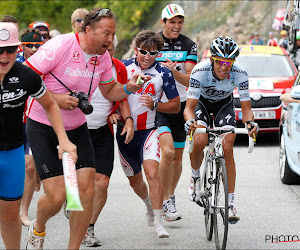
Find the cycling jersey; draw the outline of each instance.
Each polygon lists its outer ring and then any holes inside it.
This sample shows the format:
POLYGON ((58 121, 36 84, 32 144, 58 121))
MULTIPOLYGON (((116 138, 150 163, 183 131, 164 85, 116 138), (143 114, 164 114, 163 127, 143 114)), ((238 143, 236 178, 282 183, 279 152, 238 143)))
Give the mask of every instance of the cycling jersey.
MULTIPOLYGON (((166 62, 166 59, 170 59, 172 61, 177 62, 176 69, 180 72, 184 74, 186 73, 185 67, 185 63, 190 63, 197 64, 197 46, 192 40, 185 36, 181 34, 175 39, 169 39, 164 36, 162 31, 160 33, 164 39, 164 45, 163 49, 159 53, 156 59, 156 61, 162 62, 166 62)), ((186 88, 187 87, 175 80, 177 89, 179 93, 181 102, 186 101, 187 96, 186 92, 186 88)), ((166 102, 168 101, 164 96, 161 102, 166 102)))
POLYGON ((236 64, 233 65, 231 70, 228 76, 223 80, 218 80, 213 76, 212 71, 212 66, 210 61, 204 61, 197 64, 193 69, 191 74, 189 87, 188 92, 188 98, 200 100, 200 95, 212 102, 223 100, 231 95, 236 87, 238 88, 239 97, 240 101, 246 101, 250 100, 248 85, 248 75, 246 71, 240 66, 236 64))
POLYGON ((17 62, 15 62, 12 68, 5 76, 3 82, 0 82, 0 130, 0 150, 11 150, 23 145, 24 141, 23 132, 23 114, 26 100, 27 100, 29 95, 35 98, 40 98, 45 94, 46 90, 39 75, 29 68, 17 62))
POLYGON ((139 99, 142 94, 147 94, 151 96, 154 102, 160 101, 160 99, 164 91, 168 99, 172 99, 178 96, 175 81, 172 72, 161 64, 156 62, 147 69, 141 71, 141 69, 135 59, 136 58, 132 58, 124 61, 127 71, 128 80, 130 80, 134 74, 139 73, 150 76, 153 78, 145 83, 143 87, 138 91, 134 93, 129 95, 127 98, 131 110, 131 114, 134 120, 134 131, 149 129, 156 127, 155 120, 156 112, 154 109, 153 111, 146 106, 143 106, 139 99))
MULTIPOLYGON (((112 73, 112 64, 111 59, 107 51, 102 55, 96 55, 92 57, 86 62, 84 54, 80 46, 78 34, 70 33, 55 37, 40 47, 38 51, 27 60, 26 63, 41 75, 45 75, 44 81, 48 89, 54 93, 65 93, 69 91, 48 72, 51 72, 70 89, 79 92, 84 92, 88 94, 92 78, 93 76, 93 81, 90 93, 89 101, 92 95, 99 84, 103 85, 112 83, 114 80, 112 73)), ((66 130, 71 130, 77 128, 86 122, 85 114, 77 107, 73 110, 61 110, 64 124, 66 130)), ((29 118, 44 124, 51 126, 45 112, 39 103, 34 102, 30 111, 29 118)))

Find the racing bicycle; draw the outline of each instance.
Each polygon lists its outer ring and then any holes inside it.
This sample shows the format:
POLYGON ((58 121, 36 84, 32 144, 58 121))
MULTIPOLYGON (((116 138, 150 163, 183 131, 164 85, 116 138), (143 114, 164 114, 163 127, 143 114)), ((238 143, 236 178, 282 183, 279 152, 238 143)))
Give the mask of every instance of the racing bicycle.
MULTIPOLYGON (((217 249, 226 249, 228 230, 228 208, 229 210, 228 201, 228 184, 226 167, 223 152, 222 143, 226 136, 226 134, 232 133, 241 134, 248 134, 248 129, 244 128, 236 128, 224 129, 221 127, 212 127, 210 128, 197 128, 194 133, 207 133, 209 141, 208 148, 205 155, 204 166, 200 180, 200 200, 195 202, 200 206, 204 208, 205 225, 206 231, 206 238, 210 241, 214 232, 215 245, 217 249)), ((193 134, 191 133, 188 146, 188 153, 191 153, 193 149, 193 134)), ((248 152, 251 153, 253 151, 254 141, 252 137, 249 137, 249 141, 248 152)))

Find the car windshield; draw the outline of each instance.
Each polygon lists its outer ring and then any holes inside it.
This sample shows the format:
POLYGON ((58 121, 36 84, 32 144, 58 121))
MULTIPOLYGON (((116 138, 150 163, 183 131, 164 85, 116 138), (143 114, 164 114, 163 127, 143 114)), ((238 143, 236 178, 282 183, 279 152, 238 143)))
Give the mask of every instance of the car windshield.
POLYGON ((248 73, 248 77, 288 77, 293 76, 293 70, 286 56, 281 55, 265 54, 240 54, 236 61, 239 64, 245 68, 248 73))

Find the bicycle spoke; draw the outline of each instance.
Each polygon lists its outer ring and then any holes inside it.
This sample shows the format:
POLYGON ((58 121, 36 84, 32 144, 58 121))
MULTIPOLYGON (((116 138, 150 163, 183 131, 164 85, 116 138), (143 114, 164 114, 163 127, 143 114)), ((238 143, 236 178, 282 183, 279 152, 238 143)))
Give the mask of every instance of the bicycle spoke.
POLYGON ((228 229, 228 188, 226 168, 224 159, 218 159, 217 162, 219 171, 217 173, 217 178, 215 188, 216 192, 215 197, 215 205, 213 218, 214 220, 214 230, 216 249, 224 249, 226 248, 228 229))

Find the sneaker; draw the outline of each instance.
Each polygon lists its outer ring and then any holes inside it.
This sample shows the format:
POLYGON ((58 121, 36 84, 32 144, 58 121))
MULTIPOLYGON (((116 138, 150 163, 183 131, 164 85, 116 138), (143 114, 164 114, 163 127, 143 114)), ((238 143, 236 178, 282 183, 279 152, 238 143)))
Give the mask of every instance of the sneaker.
POLYGON ((181 216, 177 211, 171 199, 168 200, 168 201, 163 204, 163 210, 162 214, 166 221, 170 222, 171 221, 176 221, 181 219, 181 216))
POLYGON ((43 245, 46 233, 45 232, 39 233, 34 230, 34 226, 36 219, 32 221, 31 221, 28 232, 29 236, 26 246, 26 249, 43 249, 43 245))
POLYGON ((87 231, 83 240, 82 243, 83 244, 88 247, 92 247, 101 246, 100 242, 95 236, 94 231, 94 227, 90 226, 87 231))
POLYGON ((232 205, 229 206, 228 216, 228 220, 230 224, 234 224, 240 220, 240 216, 239 218, 236 208, 232 205))
POLYGON ((188 197, 190 201, 195 201, 193 202, 199 201, 200 197, 200 177, 191 177, 190 180, 190 182, 188 190, 188 197))
POLYGON ((65 201, 63 205, 64 214, 67 219, 69 219, 71 211, 66 209, 67 205, 67 201, 65 201))

